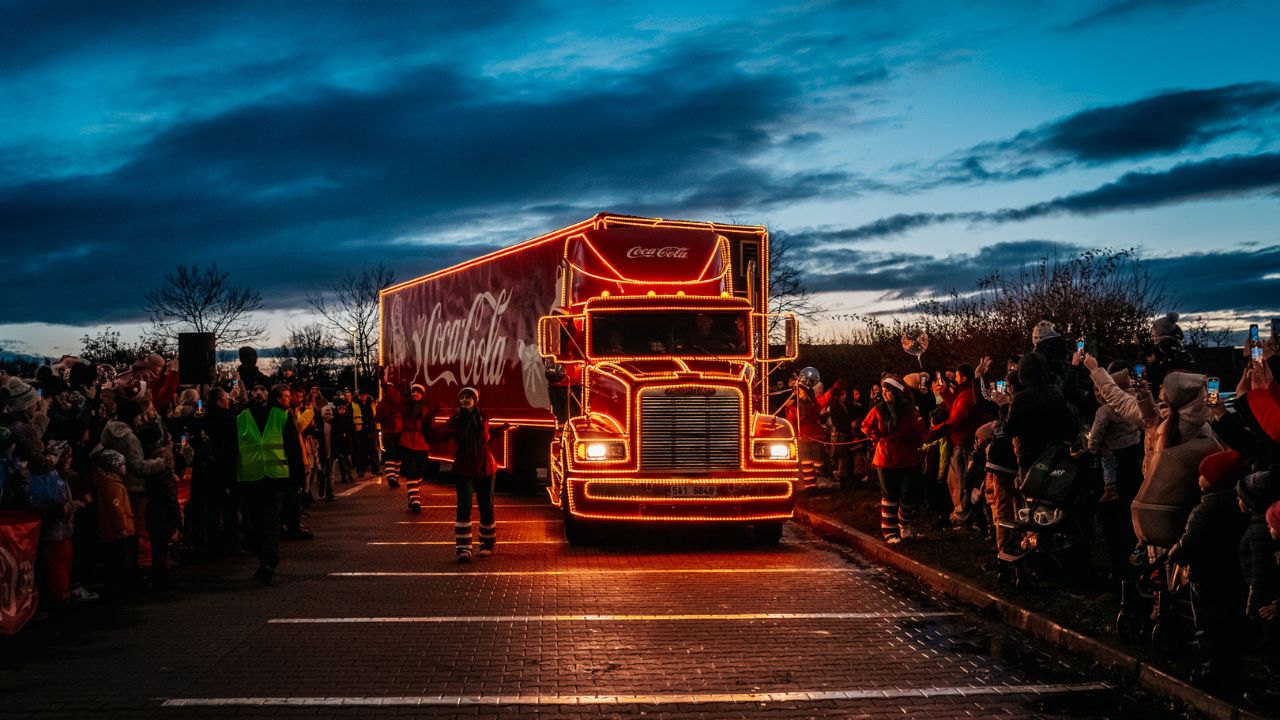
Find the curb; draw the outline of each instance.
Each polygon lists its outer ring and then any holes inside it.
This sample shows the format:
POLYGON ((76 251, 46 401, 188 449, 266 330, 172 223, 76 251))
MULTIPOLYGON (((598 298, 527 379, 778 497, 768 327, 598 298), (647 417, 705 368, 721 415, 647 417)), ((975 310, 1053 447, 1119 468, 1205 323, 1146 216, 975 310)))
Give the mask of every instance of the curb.
POLYGON ((1124 652, 1061 625, 1044 615, 1026 609, 986 591, 958 576, 926 565, 895 551, 875 537, 831 519, 797 507, 793 518, 823 536, 850 547, 878 562, 911 575, 937 591, 975 607, 984 614, 996 616, 1006 624, 1069 652, 1087 656, 1107 669, 1157 695, 1176 700, 1214 720, 1264 720, 1265 717, 1213 696, 1124 652))

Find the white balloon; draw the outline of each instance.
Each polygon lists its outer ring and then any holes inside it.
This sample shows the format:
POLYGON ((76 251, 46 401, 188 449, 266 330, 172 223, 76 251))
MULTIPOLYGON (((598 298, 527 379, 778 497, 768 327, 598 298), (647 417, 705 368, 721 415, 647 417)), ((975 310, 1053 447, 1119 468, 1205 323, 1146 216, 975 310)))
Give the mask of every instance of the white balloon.
POLYGON ((918 358, 927 350, 929 343, 929 338, 926 332, 917 328, 911 328, 904 332, 901 338, 902 346, 905 352, 914 357, 918 358))

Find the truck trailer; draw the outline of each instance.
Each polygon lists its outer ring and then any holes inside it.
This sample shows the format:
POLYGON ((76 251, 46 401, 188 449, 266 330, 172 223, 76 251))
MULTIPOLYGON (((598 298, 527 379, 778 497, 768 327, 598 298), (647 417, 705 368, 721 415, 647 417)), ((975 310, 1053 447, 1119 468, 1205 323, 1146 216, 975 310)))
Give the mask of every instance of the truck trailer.
MULTIPOLYGON (((790 423, 769 413, 769 370, 795 358, 798 340, 795 315, 769 315, 768 234, 765 227, 667 220, 602 213, 587 220, 386 289, 380 295, 380 362, 385 380, 405 390, 415 382, 427 387, 427 402, 439 408, 455 408, 458 390, 474 386, 494 426, 508 426, 490 441, 500 469, 522 482, 541 483, 562 513, 567 541, 581 544, 610 522, 749 523, 758 542, 776 543, 794 507, 797 478, 797 443, 790 423), (777 356, 771 356, 771 333, 778 336, 777 356)), ((453 448, 432 446, 432 459, 450 461, 453 448)))

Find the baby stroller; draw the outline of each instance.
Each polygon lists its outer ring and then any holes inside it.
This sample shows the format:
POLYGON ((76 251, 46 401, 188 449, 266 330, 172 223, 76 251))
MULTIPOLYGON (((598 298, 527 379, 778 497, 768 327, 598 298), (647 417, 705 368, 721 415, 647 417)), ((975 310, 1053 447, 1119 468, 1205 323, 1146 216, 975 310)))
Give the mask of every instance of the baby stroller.
POLYGON ((1128 639, 1136 639, 1149 632, 1152 642, 1159 646, 1167 645, 1180 628, 1190 627, 1189 592, 1184 569, 1168 560, 1168 551, 1181 538, 1191 511, 1200 501, 1198 481, 1200 459, 1219 448, 1212 438, 1196 438, 1160 452, 1130 507, 1134 530, 1139 542, 1131 559, 1136 569, 1133 580, 1122 585, 1121 609, 1117 619, 1117 632, 1128 639))

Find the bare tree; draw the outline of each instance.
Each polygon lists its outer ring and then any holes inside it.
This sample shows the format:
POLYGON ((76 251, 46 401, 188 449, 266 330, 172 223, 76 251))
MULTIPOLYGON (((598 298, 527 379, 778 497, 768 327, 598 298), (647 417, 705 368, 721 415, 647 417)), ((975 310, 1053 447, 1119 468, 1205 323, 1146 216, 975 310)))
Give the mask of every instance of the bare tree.
POLYGON ((902 338, 926 331, 931 339, 923 361, 926 366, 943 367, 962 362, 974 363, 982 354, 997 357, 1021 354, 1031 349, 1031 329, 1042 319, 1052 320, 1059 332, 1069 338, 1086 338, 1103 358, 1129 356, 1134 350, 1133 337, 1148 334, 1151 320, 1168 300, 1162 279, 1152 277, 1134 250, 1087 250, 1064 260, 1044 258, 1037 264, 1016 273, 998 271, 980 281, 976 289, 963 294, 954 291, 948 300, 929 300, 904 308, 904 314, 885 321, 866 315, 839 315, 834 319, 850 321, 849 329, 829 340, 848 348, 839 363, 866 374, 858 382, 875 382, 879 370, 906 371, 916 369, 917 361, 903 352, 902 338))
MULTIPOLYGON (((816 321, 825 310, 809 292, 804 281, 804 273, 795 256, 796 250, 790 237, 785 234, 770 234, 769 263, 769 303, 768 312, 773 314, 794 313, 803 321, 816 321)), ((770 324, 769 333, 774 342, 780 341, 781 325, 776 317, 770 324)), ((802 330, 805 323, 801 322, 802 330)))
POLYGON ((300 326, 288 326, 288 339, 281 347, 282 359, 291 363, 299 379, 305 382, 328 380, 332 371, 334 362, 342 353, 340 345, 335 339, 326 326, 320 323, 310 323, 300 326))
POLYGON ((1239 318, 1233 317, 1231 323, 1212 327, 1202 315, 1194 318, 1190 318, 1185 322, 1186 328, 1186 345, 1193 347, 1220 347, 1229 346, 1232 338, 1236 334, 1235 326, 1239 318))
POLYGON ((119 367, 126 367, 131 364, 142 354, 150 350, 142 343, 127 343, 122 340, 120 332, 108 326, 98 331, 96 335, 83 335, 81 339, 80 357, 94 364, 107 364, 119 367))
POLYGON ((325 323, 350 351, 345 354, 352 358, 354 367, 360 378, 373 382, 376 375, 379 334, 379 292, 394 282, 395 272, 383 262, 360 271, 347 273, 333 289, 332 296, 323 293, 307 294, 307 304, 324 318, 325 323))
POLYGON ((232 284, 227 273, 214 264, 206 267, 180 265, 173 271, 164 275, 165 284, 145 294, 145 309, 153 323, 148 335, 175 343, 179 332, 196 332, 213 333, 217 347, 234 347, 262 340, 266 325, 253 322, 250 315, 264 306, 260 294, 252 287, 232 284))

